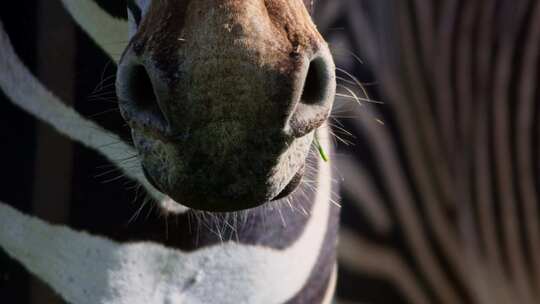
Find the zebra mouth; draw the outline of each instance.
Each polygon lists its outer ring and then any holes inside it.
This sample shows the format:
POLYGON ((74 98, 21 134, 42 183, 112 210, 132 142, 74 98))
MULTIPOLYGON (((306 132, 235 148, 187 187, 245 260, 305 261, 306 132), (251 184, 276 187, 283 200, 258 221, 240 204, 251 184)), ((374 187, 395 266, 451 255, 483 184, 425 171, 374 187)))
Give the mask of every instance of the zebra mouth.
POLYGON ((294 192, 298 187, 301 183, 305 170, 305 163, 296 173, 292 178, 291 180, 279 194, 274 198, 271 200, 274 201, 279 200, 288 196, 294 192))
MULTIPOLYGON (((286 186, 272 199, 269 201, 276 201, 285 198, 290 195, 298 188, 301 183, 305 173, 305 164, 300 167, 300 168, 293 176, 286 186)), ((164 191, 147 170, 143 165, 142 170, 145 177, 151 185, 159 191, 165 193, 164 191)))

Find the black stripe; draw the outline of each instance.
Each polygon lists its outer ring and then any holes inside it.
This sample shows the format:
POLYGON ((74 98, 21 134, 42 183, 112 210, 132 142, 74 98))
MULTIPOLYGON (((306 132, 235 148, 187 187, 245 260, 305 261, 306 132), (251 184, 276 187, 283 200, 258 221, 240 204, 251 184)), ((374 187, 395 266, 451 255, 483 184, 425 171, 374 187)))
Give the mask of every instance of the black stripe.
MULTIPOLYGON (((149 204, 142 210, 137 218, 130 222, 130 218, 135 214, 140 207, 141 200, 135 203, 127 203, 124 199, 123 208, 111 208, 109 200, 104 200, 101 191, 92 188, 92 184, 103 189, 103 185, 95 180, 91 182, 87 181, 90 168, 83 168, 79 167, 76 171, 84 181, 75 178, 74 187, 80 187, 74 191, 74 201, 79 201, 83 204, 73 204, 72 209, 72 221, 69 226, 74 229, 87 231, 95 235, 102 235, 119 242, 144 241, 150 241, 170 247, 188 251, 230 240, 241 244, 260 245, 278 249, 285 249, 295 242, 302 234, 310 216, 303 213, 302 208, 309 214, 312 209, 316 194, 306 185, 301 185, 292 195, 292 208, 284 201, 273 202, 248 211, 232 213, 201 213, 197 211, 190 211, 186 214, 164 216, 158 208, 149 204), (286 221, 284 226, 282 218, 286 221)), ((309 180, 316 180, 317 168, 306 169, 305 178, 309 180)), ((313 150, 308 157, 308 163, 317 163, 319 155, 313 150)), ((122 188, 122 184, 109 186, 113 188, 122 188)), ((81 161, 76 162, 83 165, 88 161, 81 161)), ((98 165, 88 164, 90 167, 98 165)))
POLYGON ((137 26, 141 24, 140 23, 142 18, 142 12, 141 10, 135 2, 134 0, 128 0, 127 3, 128 10, 130 11, 135 20, 135 22, 137 26))

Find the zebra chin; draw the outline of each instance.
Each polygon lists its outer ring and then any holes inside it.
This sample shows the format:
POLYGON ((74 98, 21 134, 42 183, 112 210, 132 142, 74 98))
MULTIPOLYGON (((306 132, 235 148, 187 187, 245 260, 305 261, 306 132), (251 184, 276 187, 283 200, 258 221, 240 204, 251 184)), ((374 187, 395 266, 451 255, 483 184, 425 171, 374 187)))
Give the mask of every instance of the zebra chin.
POLYGON ((288 148, 282 149, 281 153, 276 154, 272 153, 267 154, 255 148, 245 149, 243 153, 227 162, 217 163, 213 161, 198 159, 203 152, 186 147, 181 147, 174 143, 147 136, 134 131, 133 136, 135 145, 142 161, 142 166, 145 177, 157 190, 165 194, 179 204, 193 209, 214 212, 231 212, 254 208, 269 202, 285 198, 294 193, 302 181, 305 172, 307 155, 309 154, 313 137, 312 133, 290 143, 288 148))
POLYGON ((237 195, 233 197, 229 197, 217 194, 212 194, 212 191, 200 193, 195 193, 183 187, 179 187, 175 189, 165 189, 158 183, 154 179, 143 166, 143 171, 146 178, 150 184, 179 204, 192 209, 214 212, 231 212, 254 208, 269 202, 285 198, 292 194, 298 187, 301 183, 304 176, 304 170, 305 166, 303 166, 295 173, 287 184, 275 195, 269 191, 259 193, 253 192, 243 195, 237 195))
MULTIPOLYGON (((194 193, 185 188, 173 189, 166 194, 176 202, 181 202, 181 205, 197 210, 213 212, 232 212, 255 208, 269 202, 285 198, 292 194, 298 187, 301 183, 304 173, 302 169, 295 174, 294 174, 291 180, 278 194, 274 196, 262 193, 252 193, 242 196, 237 196, 233 198, 221 196, 213 196, 210 192, 202 193, 194 193)), ((148 179, 152 185, 159 189, 159 187, 152 182, 152 178, 148 177, 148 179)))

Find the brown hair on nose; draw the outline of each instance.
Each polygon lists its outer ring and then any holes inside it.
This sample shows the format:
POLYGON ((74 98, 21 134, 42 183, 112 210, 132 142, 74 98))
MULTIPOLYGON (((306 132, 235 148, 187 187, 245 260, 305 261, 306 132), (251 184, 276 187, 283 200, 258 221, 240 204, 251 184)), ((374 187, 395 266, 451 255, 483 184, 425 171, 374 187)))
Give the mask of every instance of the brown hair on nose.
POLYGON ((304 138, 325 121, 331 108, 335 86, 334 66, 326 44, 315 28, 301 0, 203 0, 189 1, 153 1, 119 66, 118 91, 122 113, 133 130, 135 143, 142 157, 146 172, 158 187, 175 198, 189 198, 197 203, 200 208, 236 208, 256 205, 274 198, 286 185, 303 164, 309 145, 310 138, 304 138))

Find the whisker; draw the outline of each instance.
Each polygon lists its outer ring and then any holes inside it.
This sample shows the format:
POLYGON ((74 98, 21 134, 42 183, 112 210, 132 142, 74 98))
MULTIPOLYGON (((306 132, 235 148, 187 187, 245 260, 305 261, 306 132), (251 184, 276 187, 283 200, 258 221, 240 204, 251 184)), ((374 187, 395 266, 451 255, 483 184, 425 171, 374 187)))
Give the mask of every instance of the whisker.
POLYGON ((343 69, 338 67, 336 67, 336 70, 341 72, 345 74, 347 76, 353 81, 354 81, 360 90, 362 90, 363 93, 365 97, 369 99, 369 95, 361 83, 355 76, 343 69))
MULTIPOLYGON (((352 81, 340 76, 336 76, 336 79, 340 81, 344 82, 348 84, 356 86, 357 84, 356 82, 352 81)), ((363 82, 361 83, 363 87, 369 86, 373 86, 378 85, 378 83, 374 81, 370 82, 363 82)))
POLYGON ((359 106, 362 106, 362 99, 357 96, 352 90, 347 87, 343 85, 339 85, 338 83, 338 87, 342 87, 349 92, 352 96, 347 95, 338 93, 336 93, 336 96, 341 97, 351 98, 355 100, 359 106))
POLYGON ((371 99, 367 98, 363 98, 359 97, 355 94, 353 92, 352 90, 348 88, 343 85, 338 85, 338 87, 342 87, 344 88, 353 94, 353 96, 340 93, 336 93, 336 96, 350 99, 354 99, 358 101, 362 101, 370 103, 379 104, 384 104, 384 102, 371 99))
POLYGON ((95 118, 99 116, 103 116, 102 115, 114 112, 118 112, 120 110, 117 108, 110 108, 112 109, 105 110, 101 112, 94 114, 88 116, 87 118, 95 118))
POLYGON ((119 180, 123 178, 127 178, 125 174, 121 173, 123 174, 120 174, 120 175, 113 178, 108 179, 101 182, 102 183, 104 184, 119 180))

